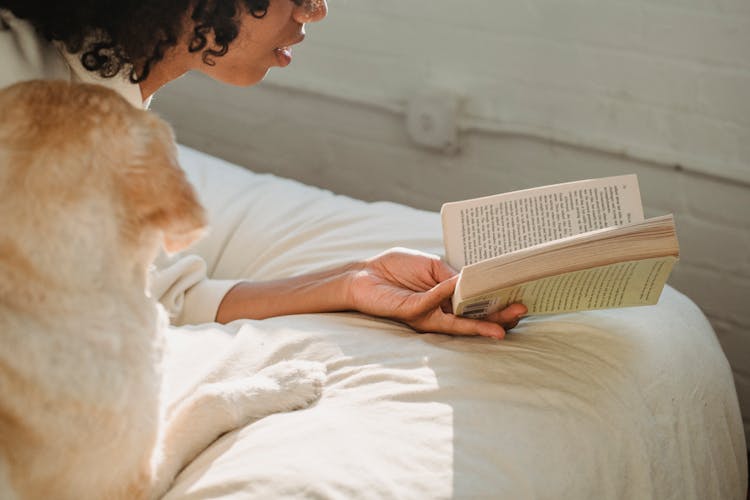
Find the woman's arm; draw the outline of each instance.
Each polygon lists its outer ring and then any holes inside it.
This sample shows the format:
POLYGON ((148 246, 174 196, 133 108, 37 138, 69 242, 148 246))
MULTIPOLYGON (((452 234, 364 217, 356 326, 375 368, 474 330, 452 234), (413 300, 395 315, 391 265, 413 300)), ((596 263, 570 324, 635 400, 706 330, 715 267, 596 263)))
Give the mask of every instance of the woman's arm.
POLYGON ((357 264, 348 264, 327 270, 284 279, 254 282, 242 281, 229 290, 220 304, 216 316, 216 322, 225 323, 242 318, 261 319, 283 315, 354 310, 347 293, 357 264))
POLYGON ((364 313, 401 321, 418 331, 503 338, 507 329, 514 327, 527 310, 522 304, 513 304, 483 320, 458 317, 445 310, 456 285, 458 273, 436 256, 406 249, 393 249, 367 260, 348 264, 327 270, 285 279, 262 282, 242 282, 233 287, 225 296, 218 309, 216 320, 221 323, 243 318, 260 319, 283 315, 354 310, 364 313))

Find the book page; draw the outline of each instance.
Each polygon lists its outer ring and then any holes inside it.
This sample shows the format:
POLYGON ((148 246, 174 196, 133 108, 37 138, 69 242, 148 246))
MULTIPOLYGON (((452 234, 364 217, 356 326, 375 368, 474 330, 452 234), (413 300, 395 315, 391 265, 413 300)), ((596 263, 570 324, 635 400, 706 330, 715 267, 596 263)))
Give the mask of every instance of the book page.
POLYGON ((561 274, 524 283, 479 296, 471 297, 453 304, 453 309, 456 314, 471 317, 481 317, 506 307, 511 303, 520 302, 527 306, 529 314, 544 314, 597 309, 656 304, 677 258, 673 256, 623 262, 561 274))
POLYGON ((530 189, 469 200, 444 204, 441 212, 447 263, 459 270, 464 266, 516 250, 589 231, 643 220, 643 211, 637 178, 634 174, 579 181, 530 189))
POLYGON ((553 275, 620 262, 667 256, 679 256, 679 247, 672 214, 634 223, 600 229, 522 249, 465 266, 461 271, 461 279, 454 292, 461 297, 469 297, 484 294, 494 290, 553 275))

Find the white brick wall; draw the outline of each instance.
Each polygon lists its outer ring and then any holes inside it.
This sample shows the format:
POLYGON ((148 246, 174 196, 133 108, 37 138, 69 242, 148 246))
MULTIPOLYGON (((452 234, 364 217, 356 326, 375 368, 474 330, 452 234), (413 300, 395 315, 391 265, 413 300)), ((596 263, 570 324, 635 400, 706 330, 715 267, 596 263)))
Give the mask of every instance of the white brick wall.
POLYGON ((750 7, 748 0, 464 0, 455 6, 445 0, 329 0, 330 14, 325 22, 308 27, 308 40, 296 50, 293 65, 283 71, 273 70, 268 83, 251 90, 223 87, 204 78, 189 76, 160 91, 152 107, 174 123, 180 141, 260 171, 270 171, 364 199, 388 199, 427 209, 437 209, 445 201, 576 179, 637 172, 648 214, 675 213, 683 257, 670 283, 696 301, 711 319, 734 370, 746 423, 750 424, 750 7), (423 85, 451 89, 467 98, 462 121, 473 130, 462 134, 463 149, 458 156, 445 156, 413 146, 407 137, 402 112, 408 98, 423 85))
POLYGON ((445 0, 354 0, 334 2, 328 21, 309 27, 309 41, 298 49, 293 71, 271 72, 270 81, 385 105, 400 104, 423 84, 449 88, 467 97, 468 116, 510 131, 521 131, 612 151, 625 151, 636 157, 669 162, 750 182, 750 8, 747 0, 705 1, 525 0, 464 0, 458 8, 445 0))

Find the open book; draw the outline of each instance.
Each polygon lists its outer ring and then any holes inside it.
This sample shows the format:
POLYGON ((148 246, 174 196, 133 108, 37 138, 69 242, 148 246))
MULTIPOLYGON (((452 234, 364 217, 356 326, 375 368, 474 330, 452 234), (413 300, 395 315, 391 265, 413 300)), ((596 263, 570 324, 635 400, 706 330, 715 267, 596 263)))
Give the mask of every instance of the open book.
POLYGON ((517 301, 526 304, 530 314, 540 314, 655 304, 679 255, 679 249, 673 217, 669 215, 644 220, 638 181, 634 174, 566 183, 444 204, 441 211, 446 261, 461 272, 452 301, 454 314, 472 317, 482 317, 517 301))

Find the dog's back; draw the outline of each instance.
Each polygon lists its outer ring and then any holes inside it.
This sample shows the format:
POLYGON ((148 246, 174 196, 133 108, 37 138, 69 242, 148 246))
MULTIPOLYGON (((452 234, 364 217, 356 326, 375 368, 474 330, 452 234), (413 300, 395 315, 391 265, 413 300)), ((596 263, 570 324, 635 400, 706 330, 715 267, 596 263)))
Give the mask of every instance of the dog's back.
POLYGON ((162 418, 160 362, 164 313, 146 294, 148 268, 161 244, 168 252, 182 249, 200 234, 205 223, 203 210, 178 164, 170 128, 157 118, 133 107, 110 90, 90 85, 55 82, 28 82, 0 91, 0 246, 0 494, 0 498, 111 499, 156 498, 166 492, 178 472, 217 437, 252 420, 272 413, 305 407, 320 396, 326 369, 320 362, 290 360, 226 380, 211 373, 171 407, 168 417, 162 418))
POLYGON ((176 239, 203 227, 203 212, 177 166, 170 130, 156 118, 132 107, 123 99, 105 88, 56 82, 30 82, 0 91, 0 248, 0 476, 0 497, 13 490, 22 498, 141 498, 148 494, 151 481, 151 457, 158 438, 161 342, 159 323, 164 324, 154 303, 146 296, 147 268, 160 245, 162 233, 173 232, 176 239))
POLYGON ((3 335, 3 354, 0 358, 0 385, 3 396, 0 405, 0 448, 13 488, 26 498, 142 498, 151 482, 151 454, 156 443, 159 402, 154 360, 148 354, 151 349, 142 342, 124 342, 108 332, 96 338, 71 335, 65 325, 55 325, 53 330, 41 329, 28 322, 19 322, 14 338, 9 344, 7 335, 3 335), (131 478, 126 484, 121 483, 123 478, 131 478))

